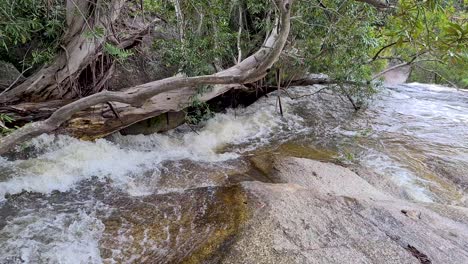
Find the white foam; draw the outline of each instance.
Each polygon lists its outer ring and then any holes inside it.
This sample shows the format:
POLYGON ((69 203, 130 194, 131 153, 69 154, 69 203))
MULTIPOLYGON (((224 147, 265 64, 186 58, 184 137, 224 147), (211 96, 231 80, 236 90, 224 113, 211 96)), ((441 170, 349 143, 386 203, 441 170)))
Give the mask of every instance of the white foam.
POLYGON ((102 263, 99 247, 99 240, 104 230, 104 224, 93 215, 80 210, 74 213, 57 213, 50 209, 41 209, 33 213, 18 217, 8 223, 0 232, 0 247, 2 254, 0 254, 0 263, 68 263, 72 264, 91 263, 102 263))
POLYGON ((403 167, 395 161, 391 159, 388 155, 374 151, 369 151, 369 153, 361 159, 362 163, 365 167, 370 168, 376 173, 384 177, 388 177, 401 188, 405 190, 408 195, 413 199, 417 201, 426 202, 430 203, 433 202, 431 195, 428 190, 419 185, 420 178, 416 176, 413 172, 403 167))
POLYGON ((101 139, 94 142, 87 142, 65 136, 43 135, 31 141, 31 145, 45 153, 38 157, 26 160, 8 161, 0 159, 0 170, 9 168, 14 171, 0 176, 0 180, 6 177, 0 184, 0 200, 8 193, 12 194, 27 191, 50 193, 55 190, 67 191, 83 180, 95 177, 99 179, 110 179, 113 184, 128 191, 132 194, 139 195, 149 193, 155 190, 149 190, 142 184, 138 182, 138 177, 144 173, 150 171, 154 177, 158 177, 161 163, 165 161, 174 161, 187 159, 199 162, 220 162, 237 158, 245 149, 239 148, 234 152, 221 152, 223 148, 229 145, 236 145, 248 142, 251 148, 269 142, 271 137, 276 137, 301 127, 302 119, 288 112, 290 100, 284 99, 284 105, 285 117, 281 117, 275 110, 275 97, 264 98, 251 107, 243 109, 231 110, 224 114, 218 114, 205 125, 198 133, 193 132, 179 133, 173 131, 166 134, 127 136, 116 135, 110 140, 101 139))
POLYGON ((16 168, 15 169, 9 180, 0 183, 0 195, 3 196, 7 193, 17 193, 23 191, 32 191, 45 193, 49 193, 55 190, 66 191, 82 180, 93 177, 104 178, 110 178, 117 184, 124 184, 132 180, 132 175, 142 172, 148 164, 152 162, 154 157, 141 152, 121 148, 117 145, 107 140, 98 140, 95 142, 86 142, 68 137, 62 136, 57 137, 53 144, 41 146, 40 145, 55 138, 52 136, 42 136, 32 142, 38 147, 50 148, 45 154, 33 159, 8 162, 4 165, 16 168))
POLYGON ((437 92, 445 92, 460 91, 464 91, 462 90, 457 90, 457 88, 449 87, 441 85, 435 84, 424 83, 412 82, 413 83, 409 83, 405 84, 406 86, 421 87, 425 89, 437 92))

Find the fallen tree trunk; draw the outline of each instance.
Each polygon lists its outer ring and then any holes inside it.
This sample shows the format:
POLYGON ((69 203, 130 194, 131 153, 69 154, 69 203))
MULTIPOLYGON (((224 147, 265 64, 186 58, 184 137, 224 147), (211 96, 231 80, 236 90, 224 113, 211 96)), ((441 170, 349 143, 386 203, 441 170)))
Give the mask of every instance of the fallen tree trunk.
MULTIPOLYGON (((64 123, 57 131, 57 133, 71 135, 82 139, 89 140, 100 138, 122 129, 140 121, 169 112, 173 112, 180 111, 190 106, 192 98, 197 94, 195 87, 181 87, 181 88, 161 93, 151 98, 142 105, 138 106, 119 102, 99 104, 83 111, 78 112, 69 120, 64 123)), ((238 84, 228 85, 215 85, 211 91, 200 96, 199 100, 204 102, 216 97, 234 88, 239 86, 238 84)))
POLYGON ((286 43, 290 29, 290 11, 293 0, 275 0, 274 4, 277 9, 276 25, 260 49, 255 53, 236 65, 228 69, 212 75, 189 77, 173 77, 137 86, 118 92, 105 91, 85 97, 63 106, 53 113, 48 119, 28 124, 20 128, 7 136, 0 138, 0 154, 3 154, 15 146, 38 135, 55 131, 67 133, 90 139, 104 136, 142 120, 170 111, 175 111, 187 107, 191 99, 196 93, 196 87, 202 85, 214 85, 212 91, 201 95, 201 100, 206 101, 219 95, 238 85, 253 82, 264 77, 280 55, 286 43), (110 107, 108 102, 115 102, 114 106, 110 107))

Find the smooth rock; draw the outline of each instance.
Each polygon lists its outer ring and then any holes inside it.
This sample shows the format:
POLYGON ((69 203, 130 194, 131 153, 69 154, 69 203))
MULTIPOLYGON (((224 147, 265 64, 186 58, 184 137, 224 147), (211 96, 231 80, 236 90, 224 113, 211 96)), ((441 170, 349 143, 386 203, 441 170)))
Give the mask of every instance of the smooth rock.
POLYGON ((468 263, 468 208, 436 204, 410 202, 392 197, 377 189, 348 169, 332 164, 297 158, 287 158, 275 162, 273 172, 286 183, 276 184, 245 181, 242 185, 248 194, 249 205, 253 213, 252 218, 248 221, 229 251, 221 263, 416 263, 468 263), (406 210, 406 215, 401 210, 406 210))
POLYGON ((387 72, 383 75, 384 79, 384 84, 389 86, 394 85, 396 85, 406 83, 410 75, 412 70, 412 66, 404 66, 387 72))

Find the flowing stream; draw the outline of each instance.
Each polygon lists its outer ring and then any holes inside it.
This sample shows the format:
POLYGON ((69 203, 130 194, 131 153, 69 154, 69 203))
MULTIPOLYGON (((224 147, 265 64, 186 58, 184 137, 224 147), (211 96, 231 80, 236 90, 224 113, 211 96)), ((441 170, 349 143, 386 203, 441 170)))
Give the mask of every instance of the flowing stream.
POLYGON ((190 254, 204 255, 195 248, 198 242, 216 244, 235 233, 239 224, 245 217, 242 205, 243 195, 235 183, 247 180, 269 181, 256 160, 264 156, 293 156, 311 158, 338 163, 353 169, 374 185, 397 197, 410 200, 467 206, 466 191, 468 184, 468 92, 439 86, 413 83, 383 89, 366 110, 355 113, 347 102, 338 96, 325 92, 307 96, 321 87, 295 87, 289 89, 289 96, 282 95, 284 117, 278 114, 275 93, 263 98, 251 106, 217 115, 196 132, 184 126, 164 134, 129 136, 116 135, 93 142, 86 142, 64 136, 43 135, 33 140, 16 159, 0 157, 0 263, 162 263, 185 259, 190 254))

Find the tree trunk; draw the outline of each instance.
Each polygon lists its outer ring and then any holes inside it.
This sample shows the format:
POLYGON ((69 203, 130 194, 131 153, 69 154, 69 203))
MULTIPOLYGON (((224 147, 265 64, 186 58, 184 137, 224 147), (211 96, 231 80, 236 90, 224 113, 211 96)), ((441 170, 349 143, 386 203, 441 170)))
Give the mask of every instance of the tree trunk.
POLYGON ((80 97, 90 93, 80 90, 77 84, 77 80, 82 70, 95 61, 99 50, 106 39, 107 32, 101 34, 94 32, 100 29, 109 29, 111 24, 117 19, 124 5, 125 0, 114 0, 107 2, 102 0, 80 1, 68 0, 66 5, 67 13, 67 21, 68 29, 63 38, 62 45, 62 50, 50 65, 45 67, 21 84, 13 89, 4 93, 0 98, 0 105, 11 104, 21 101, 38 102, 43 102, 49 100, 80 97), (104 16, 100 15, 108 14, 104 16))
MULTIPOLYGON (((192 77, 173 77, 133 87, 120 92, 105 91, 85 97, 63 106, 54 112, 48 119, 28 124, 9 135, 0 139, 0 154, 5 153, 16 145, 43 133, 54 132, 67 133, 89 139, 98 138, 119 130, 139 121, 170 111, 176 111, 185 108, 190 102, 191 98, 196 92, 196 87, 202 85, 214 85, 213 90, 202 95, 200 99, 206 101, 223 93, 235 86, 256 81, 264 77, 280 55, 286 43, 290 29, 290 11, 293 0, 275 0, 274 4, 278 10, 277 14, 276 25, 262 47, 255 53, 236 65, 230 68, 212 75, 192 77)), ((42 69, 32 81, 27 81, 34 90, 48 88, 41 79, 52 79, 57 72, 51 73, 42 69)), ((70 60, 77 58, 81 65, 90 56, 94 55, 97 45, 85 42, 81 42, 92 47, 93 52, 85 52, 87 56, 70 56, 70 60)), ((74 64, 73 69, 64 71, 70 73, 78 71, 78 64, 69 60, 67 65, 74 64)), ((114 0, 112 4, 121 8, 124 1, 114 0)), ((15 92, 14 96, 23 96, 28 89, 20 89, 21 93, 15 92)), ((63 74, 63 79, 69 78, 71 74, 63 74)), ((48 68, 57 69, 56 64, 48 68)), ((62 68, 70 68, 61 63, 62 68)))

